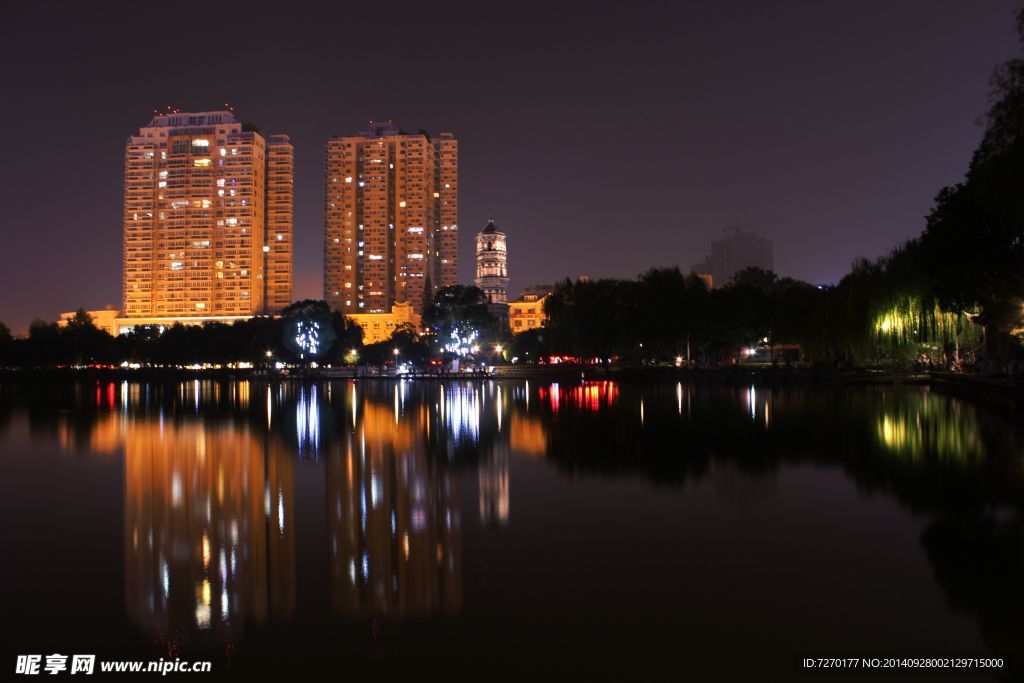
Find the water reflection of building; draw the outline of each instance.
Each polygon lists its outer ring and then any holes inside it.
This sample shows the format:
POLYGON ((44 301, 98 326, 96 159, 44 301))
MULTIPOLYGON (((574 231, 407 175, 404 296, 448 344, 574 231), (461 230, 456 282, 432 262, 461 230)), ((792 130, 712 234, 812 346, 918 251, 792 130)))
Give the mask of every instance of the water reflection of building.
POLYGON ((519 454, 535 458, 541 458, 546 454, 547 446, 547 438, 543 423, 540 418, 519 411, 511 413, 509 421, 509 436, 511 450, 519 454))
MULTIPOLYGON (((488 525, 507 525, 509 517, 509 486, 510 428, 506 414, 508 410, 508 393, 499 385, 491 396, 490 409, 493 420, 487 420, 492 436, 485 444, 481 444, 480 460, 478 464, 479 506, 481 522, 488 525)), ((489 388, 493 388, 493 384, 488 384, 489 388)))
POLYGON ((456 478, 440 463, 428 457, 425 436, 428 423, 428 406, 420 405, 413 414, 400 414, 398 396, 394 406, 366 399, 360 404, 355 428, 327 454, 327 497, 329 524, 330 589, 332 610, 341 615, 369 616, 378 614, 422 616, 438 613, 453 614, 461 610, 461 558, 459 504, 456 478))
POLYGON ((202 637, 205 631, 222 640, 236 636, 246 623, 262 623, 270 617, 286 618, 295 611, 293 504, 294 473, 291 455, 281 446, 250 430, 226 423, 212 428, 200 422, 161 421, 155 422, 128 420, 125 426, 125 589, 128 614, 146 630, 170 638, 202 637))

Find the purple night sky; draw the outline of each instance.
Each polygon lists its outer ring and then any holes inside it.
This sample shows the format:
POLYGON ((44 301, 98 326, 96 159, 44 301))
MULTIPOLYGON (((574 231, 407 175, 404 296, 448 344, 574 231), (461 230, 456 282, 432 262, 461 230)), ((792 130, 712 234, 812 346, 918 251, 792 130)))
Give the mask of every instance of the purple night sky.
POLYGON ((201 112, 231 102, 240 119, 291 136, 296 152, 296 298, 321 297, 323 145, 330 135, 355 133, 370 119, 390 119, 407 130, 452 131, 460 141, 461 279, 472 282, 473 238, 492 213, 509 236, 512 295, 527 285, 578 275, 631 277, 653 265, 679 265, 687 272, 729 224, 771 222, 752 228, 774 240, 777 272, 817 283, 838 281, 856 256, 877 257, 920 230, 936 191, 961 179, 980 133, 992 67, 1017 53, 1013 17, 1020 0, 938 0, 912 2, 827 0, 663 2, 542 4, 444 3, 216 3, 12 2, 0 2, 0 120, 6 141, 0 177, 4 247, 0 252, 1 319, 18 333, 35 317, 55 319, 58 311, 120 303, 122 167, 124 141, 164 104, 201 112))

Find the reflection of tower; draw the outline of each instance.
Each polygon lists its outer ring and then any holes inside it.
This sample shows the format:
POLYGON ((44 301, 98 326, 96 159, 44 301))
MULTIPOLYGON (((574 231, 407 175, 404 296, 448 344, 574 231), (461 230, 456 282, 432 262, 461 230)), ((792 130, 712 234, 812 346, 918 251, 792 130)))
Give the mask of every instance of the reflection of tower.
POLYGON ((332 609, 343 615, 426 615, 436 613, 456 614, 461 608, 461 553, 457 487, 455 478, 428 457, 423 439, 427 407, 421 407, 415 415, 399 420, 391 406, 365 400, 360 406, 359 420, 345 443, 327 455, 330 576, 332 609))
POLYGON ((481 521, 486 524, 507 525, 509 516, 509 447, 507 439, 499 436, 493 443, 490 451, 480 462, 478 471, 479 477, 479 500, 481 521))
POLYGON ((169 638, 181 635, 200 637, 204 631, 221 641, 235 637, 247 621, 262 623, 270 616, 287 617, 295 610, 294 538, 292 528, 294 475, 290 453, 236 426, 209 428, 201 423, 152 423, 129 421, 125 432, 125 588, 128 611, 143 628, 169 638))
POLYGON ((503 391, 499 384, 487 403, 493 407, 494 424, 487 418, 488 430, 493 436, 486 445, 481 444, 481 458, 478 464, 479 501, 481 523, 485 524, 506 526, 509 518, 509 473, 510 441, 508 420, 505 416, 507 391, 503 391))
POLYGON ((507 304, 507 292, 509 281, 507 266, 507 241, 505 233, 497 229, 492 217, 487 225, 476 237, 476 273, 475 284, 484 294, 491 310, 499 319, 499 329, 507 328, 508 313, 507 304))

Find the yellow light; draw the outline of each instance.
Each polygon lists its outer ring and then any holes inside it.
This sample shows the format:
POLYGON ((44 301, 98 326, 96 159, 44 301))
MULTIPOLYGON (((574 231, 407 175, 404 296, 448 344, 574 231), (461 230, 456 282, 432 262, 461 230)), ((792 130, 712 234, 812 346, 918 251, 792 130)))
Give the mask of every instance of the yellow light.
POLYGON ((394 355, 396 355, 396 357, 399 353, 399 349, 397 348, 396 347, 393 351, 394 355))
POLYGON ((888 318, 881 323, 881 331, 884 332, 888 332, 891 328, 891 322, 888 318))
POLYGON ((401 208, 405 208, 407 205, 406 201, 402 200, 404 201, 400 201, 399 205, 401 208))

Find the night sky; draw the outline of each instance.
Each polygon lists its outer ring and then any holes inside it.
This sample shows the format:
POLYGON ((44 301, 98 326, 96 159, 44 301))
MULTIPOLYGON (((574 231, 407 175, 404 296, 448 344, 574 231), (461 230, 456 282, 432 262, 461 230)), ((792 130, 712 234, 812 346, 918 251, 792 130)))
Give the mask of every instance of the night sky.
POLYGON ((1020 0, 827 0, 577 3, 522 3, 282 2, 266 6, 237 2, 0 2, 0 121, 4 135, 1 175, 0 318, 17 333, 34 317, 53 319, 62 310, 120 305, 123 143, 164 104, 200 112, 231 103, 240 119, 291 136, 297 154, 295 296, 321 298, 323 146, 330 135, 358 132, 369 119, 391 119, 406 130, 451 131, 460 141, 461 279, 472 282, 474 236, 492 214, 509 236, 512 295, 529 285, 577 275, 632 277, 651 266, 696 264, 726 226, 740 221, 774 240, 776 271, 816 283, 838 281, 856 256, 876 257, 918 232, 939 188, 960 180, 978 139, 993 66, 1018 53, 1012 18, 1020 0))

